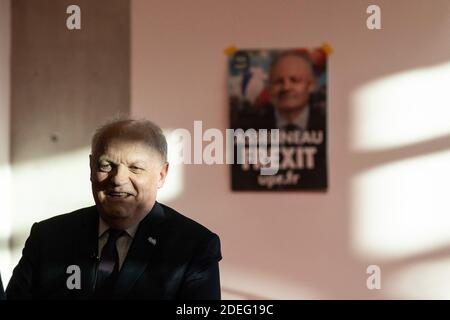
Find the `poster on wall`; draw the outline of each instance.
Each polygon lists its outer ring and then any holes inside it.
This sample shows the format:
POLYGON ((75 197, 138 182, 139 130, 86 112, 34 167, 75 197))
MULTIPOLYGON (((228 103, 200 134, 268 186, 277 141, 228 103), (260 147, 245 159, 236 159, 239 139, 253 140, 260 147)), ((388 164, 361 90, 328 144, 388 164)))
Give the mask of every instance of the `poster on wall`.
POLYGON ((231 182, 233 191, 274 191, 297 190, 326 191, 328 186, 327 155, 327 53, 324 48, 294 48, 279 50, 272 49, 246 50, 238 50, 228 55, 228 91, 230 124, 233 134, 233 161, 231 167, 231 182))

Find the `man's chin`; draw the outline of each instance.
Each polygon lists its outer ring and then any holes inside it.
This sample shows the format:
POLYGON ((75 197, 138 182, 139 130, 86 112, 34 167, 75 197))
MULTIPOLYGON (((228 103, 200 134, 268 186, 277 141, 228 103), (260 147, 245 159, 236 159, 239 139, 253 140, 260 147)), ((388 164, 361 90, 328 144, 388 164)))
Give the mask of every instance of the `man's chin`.
POLYGON ((103 205, 101 206, 102 210, 101 210, 103 215, 112 219, 123 219, 127 218, 131 216, 133 211, 132 209, 127 207, 128 206, 123 206, 113 205, 115 206, 107 205, 103 205))

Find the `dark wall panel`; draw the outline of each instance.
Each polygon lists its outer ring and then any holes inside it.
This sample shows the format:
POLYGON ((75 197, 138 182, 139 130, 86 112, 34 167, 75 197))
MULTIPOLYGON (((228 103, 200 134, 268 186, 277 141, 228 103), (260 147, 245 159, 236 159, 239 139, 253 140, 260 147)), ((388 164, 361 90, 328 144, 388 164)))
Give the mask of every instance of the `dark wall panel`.
POLYGON ((13 0, 12 5, 12 48, 11 91, 11 159, 13 163, 52 155, 88 145, 92 133, 99 124, 118 114, 129 114, 130 104, 130 0, 80 0, 76 1, 54 0, 13 0), (81 9, 81 30, 68 30, 66 26, 67 13, 66 8, 72 4, 77 4, 81 9))

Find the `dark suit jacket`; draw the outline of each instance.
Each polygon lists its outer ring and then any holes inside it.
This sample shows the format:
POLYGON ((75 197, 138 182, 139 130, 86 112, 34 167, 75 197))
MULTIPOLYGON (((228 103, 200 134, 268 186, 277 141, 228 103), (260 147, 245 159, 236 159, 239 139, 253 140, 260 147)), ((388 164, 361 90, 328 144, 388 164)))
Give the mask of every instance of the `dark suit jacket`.
MULTIPOLYGON (((218 261, 221 259, 220 241, 218 236, 199 224, 168 207, 156 202, 150 213, 141 221, 111 294, 112 298, 127 299, 221 299, 218 261)), ((33 225, 30 235, 26 242, 22 257, 15 269, 6 291, 7 299, 28 299, 32 298, 47 299, 88 299, 93 297, 96 278, 98 243, 98 213, 95 206, 81 209, 71 213, 54 217, 33 225), (66 272, 69 265, 79 266, 81 273, 81 289, 69 290, 66 284, 68 277, 72 275, 66 272)))
POLYGON ((4 300, 5 299, 5 295, 2 282, 1 275, 0 276, 0 300, 4 300))

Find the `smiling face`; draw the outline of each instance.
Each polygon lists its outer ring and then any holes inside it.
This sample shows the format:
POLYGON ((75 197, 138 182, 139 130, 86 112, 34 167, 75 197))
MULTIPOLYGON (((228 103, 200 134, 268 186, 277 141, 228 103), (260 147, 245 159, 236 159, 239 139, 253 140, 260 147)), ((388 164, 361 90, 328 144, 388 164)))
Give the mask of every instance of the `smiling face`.
POLYGON ((144 142, 121 138, 113 138, 108 140, 90 156, 91 179, 93 195, 99 212, 104 220, 112 227, 120 229, 125 229, 140 222, 152 208, 155 202, 158 188, 162 187, 168 170, 168 164, 162 160, 158 152, 147 145, 144 142))

